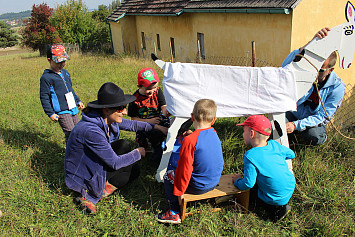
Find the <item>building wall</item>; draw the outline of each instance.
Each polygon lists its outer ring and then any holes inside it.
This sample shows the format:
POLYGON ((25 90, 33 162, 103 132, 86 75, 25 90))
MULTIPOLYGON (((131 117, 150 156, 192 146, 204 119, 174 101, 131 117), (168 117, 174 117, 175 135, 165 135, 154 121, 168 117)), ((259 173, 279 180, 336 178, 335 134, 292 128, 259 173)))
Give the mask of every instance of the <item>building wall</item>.
MULTIPOLYGON (((311 40, 316 32, 322 28, 327 27, 331 28, 338 25, 346 22, 345 13, 345 7, 348 0, 302 0, 298 6, 294 9, 292 16, 292 35, 291 50, 298 48, 304 45, 311 40)), ((341 69, 337 64, 335 68, 335 72, 340 76, 346 85, 350 84, 349 88, 350 87, 355 85, 355 61, 349 69, 341 69)), ((355 5, 355 0, 351 2, 355 5)))
POLYGON ((122 38, 123 42, 124 52, 128 52, 137 53, 139 52, 140 45, 139 47, 138 37, 136 29, 137 29, 136 18, 135 16, 126 16, 120 20, 122 34, 122 38))
POLYGON ((117 54, 124 51, 123 46, 122 37, 121 26, 120 22, 109 22, 110 26, 112 42, 113 43, 114 53, 117 54))
MULTIPOLYGON (((290 49, 291 35, 291 15, 281 14, 251 14, 229 13, 185 13, 177 17, 149 16, 136 16, 136 24, 137 28, 138 44, 142 45, 141 32, 144 32, 146 48, 143 52, 145 57, 149 57, 150 53, 154 52, 157 47, 157 38, 156 34, 159 34, 160 40, 161 50, 156 50, 159 57, 165 60, 170 60, 170 37, 174 38, 175 46, 175 56, 174 61, 190 62, 195 61, 198 53, 197 36, 198 32, 204 34, 204 39, 205 53, 206 57, 211 56, 238 57, 251 57, 251 41, 255 41, 256 45, 256 57, 276 65, 280 65, 290 49)), ((139 54, 142 55, 142 50, 139 54)))
MULTIPOLYGON (((197 39, 197 33, 204 33, 205 57, 213 56, 232 57, 251 57, 251 41, 255 41, 256 47, 256 58, 280 67, 283 60, 289 52, 306 44, 318 30, 325 26, 333 27, 346 21, 344 13, 347 0, 302 0, 298 6, 289 14, 254 14, 232 13, 184 13, 179 16, 124 16, 119 23, 110 23, 114 42, 115 53, 121 53, 125 50, 149 58, 152 52, 156 52, 157 56, 166 61, 171 61, 170 50, 170 38, 174 38, 175 48, 175 57, 172 61, 189 62, 196 61, 198 52, 197 39), (142 32, 144 32, 145 44, 145 49, 142 50, 142 32), (157 33, 160 38, 160 51, 157 45, 157 33)), ((335 70, 346 84, 355 85, 355 65, 349 69, 343 70, 337 66, 335 70)))

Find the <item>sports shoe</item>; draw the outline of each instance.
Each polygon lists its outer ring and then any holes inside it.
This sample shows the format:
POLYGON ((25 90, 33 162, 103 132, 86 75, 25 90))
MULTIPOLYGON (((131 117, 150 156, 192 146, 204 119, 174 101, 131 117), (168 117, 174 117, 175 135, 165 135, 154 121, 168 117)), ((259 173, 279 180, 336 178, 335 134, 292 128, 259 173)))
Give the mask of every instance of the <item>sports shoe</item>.
POLYGON ((94 204, 90 201, 83 197, 78 197, 74 200, 76 200, 76 202, 78 202, 82 209, 86 211, 87 213, 92 214, 96 212, 95 204, 94 204))
POLYGON ((165 223, 176 224, 180 224, 181 222, 180 213, 178 213, 174 215, 172 214, 171 210, 169 210, 164 213, 162 213, 158 214, 158 222, 165 223))
POLYGON ((275 213, 274 220, 273 220, 274 222, 279 221, 285 218, 285 217, 291 210, 291 205, 290 207, 287 203, 287 205, 284 205, 286 206, 280 209, 276 211, 278 212, 275 213))
POLYGON ((103 193, 102 198, 104 198, 110 195, 116 190, 118 189, 107 181, 106 180, 104 191, 103 189, 103 193))

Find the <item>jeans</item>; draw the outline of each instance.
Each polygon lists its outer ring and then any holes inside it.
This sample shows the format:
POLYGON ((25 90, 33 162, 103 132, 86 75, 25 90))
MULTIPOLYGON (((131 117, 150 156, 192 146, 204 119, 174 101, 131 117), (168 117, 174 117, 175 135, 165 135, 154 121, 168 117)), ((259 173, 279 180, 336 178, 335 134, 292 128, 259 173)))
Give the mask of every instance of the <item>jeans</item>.
MULTIPOLYGON (((172 184, 169 180, 165 179, 164 180, 164 184, 166 200, 167 204, 170 207, 168 208, 176 212, 180 212, 180 208, 179 204, 178 197, 173 194, 174 188, 174 184, 172 184)), ((196 189, 196 188, 189 184, 189 185, 185 193, 193 194, 197 194, 197 195, 201 194, 206 193, 214 189, 215 187, 203 190, 196 189)))
MULTIPOLYGON (((306 127, 306 129, 302 131, 296 131, 296 130, 291 134, 290 134, 289 138, 291 141, 296 139, 298 142, 298 137, 302 139, 301 143, 303 143, 307 145, 317 145, 322 144, 327 140, 326 129, 326 125, 322 123, 312 127, 306 127)), ((289 122, 296 121, 297 119, 292 113, 288 112, 286 112, 286 117, 289 122)))

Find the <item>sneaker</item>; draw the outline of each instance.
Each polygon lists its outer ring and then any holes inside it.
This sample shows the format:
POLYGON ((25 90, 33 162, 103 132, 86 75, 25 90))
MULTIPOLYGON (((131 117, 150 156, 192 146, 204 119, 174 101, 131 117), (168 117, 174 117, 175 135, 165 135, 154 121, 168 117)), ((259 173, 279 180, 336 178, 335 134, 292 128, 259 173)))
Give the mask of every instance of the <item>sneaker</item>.
POLYGON ((78 202, 83 210, 85 210, 88 214, 92 214, 96 212, 95 204, 94 204, 90 201, 83 197, 77 197, 76 200, 76 202, 78 202))
POLYGON ((118 189, 107 181, 106 180, 104 191, 103 189, 103 193, 102 198, 104 198, 110 195, 116 190, 118 189))
POLYGON ((291 211, 291 206, 288 205, 288 203, 285 207, 277 211, 277 213, 275 213, 274 222, 279 221, 285 218, 287 214, 291 211))
POLYGON ((180 224, 181 222, 180 213, 178 213, 174 215, 172 214, 171 210, 169 210, 164 213, 162 213, 158 214, 158 222, 165 223, 176 224, 180 224))

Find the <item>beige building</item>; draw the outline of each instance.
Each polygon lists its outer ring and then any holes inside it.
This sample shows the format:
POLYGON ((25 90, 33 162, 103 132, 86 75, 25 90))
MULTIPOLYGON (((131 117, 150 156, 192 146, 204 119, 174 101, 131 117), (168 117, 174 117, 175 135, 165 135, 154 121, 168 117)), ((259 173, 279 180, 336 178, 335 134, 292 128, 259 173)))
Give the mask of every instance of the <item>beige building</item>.
MULTIPOLYGON (((152 1, 132 0, 126 0, 107 18, 110 25, 112 41, 115 53, 133 53, 149 59, 151 53, 156 53, 158 57, 166 61, 193 62, 198 58, 239 57, 251 57, 251 41, 255 42, 257 59, 265 61, 270 65, 281 66, 283 59, 293 50, 302 46, 308 42, 318 30, 326 26, 333 27, 347 21, 344 14, 347 0, 237 0, 233 1, 173 0, 156 0, 152 1)), ((335 68, 336 72, 346 84, 355 85, 355 65, 346 70, 335 68)))

